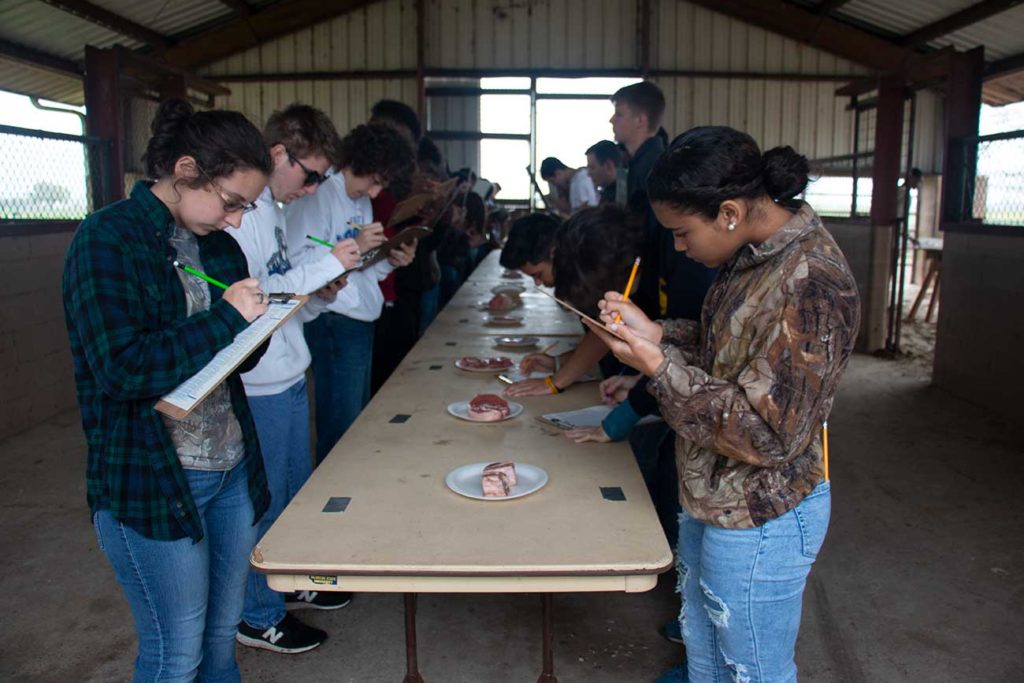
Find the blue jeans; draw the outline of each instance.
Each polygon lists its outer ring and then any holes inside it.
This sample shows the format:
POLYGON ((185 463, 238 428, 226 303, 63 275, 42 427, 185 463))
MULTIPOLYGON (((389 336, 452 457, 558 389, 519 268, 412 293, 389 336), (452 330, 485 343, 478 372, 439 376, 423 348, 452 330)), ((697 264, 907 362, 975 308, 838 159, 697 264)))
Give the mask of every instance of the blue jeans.
POLYGON ((336 313, 324 313, 305 326, 305 335, 312 357, 316 422, 316 461, 318 465, 356 419, 370 399, 371 389, 374 323, 359 321, 336 313))
POLYGON ((819 483, 795 509, 754 529, 723 529, 694 520, 684 512, 680 514, 679 546, 679 579, 683 602, 680 622, 687 653, 689 680, 693 683, 789 683, 798 680, 794 654, 801 616, 802 597, 809 571, 824 540, 830 517, 830 483, 819 483))
POLYGON ((177 682, 237 683, 242 679, 235 657, 235 635, 242 612, 246 578, 249 573, 249 555, 257 539, 244 464, 239 464, 227 472, 184 470, 203 523, 204 538, 196 544, 189 538, 172 541, 152 540, 119 523, 108 510, 98 510, 93 519, 101 550, 106 554, 124 591, 133 615, 139 644, 133 679, 134 683, 177 682))
POLYGON ((678 522, 680 509, 677 471, 675 457, 675 434, 664 421, 635 426, 629 434, 629 441, 633 454, 670 545, 674 546, 678 537, 678 522))
POLYGON ((438 314, 440 299, 440 286, 439 284, 421 293, 420 312, 418 323, 418 333, 421 337, 438 314))
MULTIPOLYGON (((260 443, 271 498, 269 508, 259 522, 257 538, 262 538, 312 473, 309 427, 309 410, 305 378, 279 394, 248 397, 260 443)), ((286 614, 285 595, 270 589, 265 576, 253 570, 249 574, 245 595, 243 618, 250 626, 263 629, 276 625, 286 614)))

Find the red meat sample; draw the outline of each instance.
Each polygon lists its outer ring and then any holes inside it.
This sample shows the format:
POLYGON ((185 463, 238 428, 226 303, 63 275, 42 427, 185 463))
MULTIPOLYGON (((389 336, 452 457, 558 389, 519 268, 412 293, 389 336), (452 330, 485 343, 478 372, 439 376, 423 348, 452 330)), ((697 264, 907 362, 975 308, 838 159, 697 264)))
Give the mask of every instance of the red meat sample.
POLYGON ((496 395, 492 394, 481 394, 474 397, 469 403, 468 414, 469 418, 478 421, 499 421, 509 416, 511 412, 508 402, 496 395))

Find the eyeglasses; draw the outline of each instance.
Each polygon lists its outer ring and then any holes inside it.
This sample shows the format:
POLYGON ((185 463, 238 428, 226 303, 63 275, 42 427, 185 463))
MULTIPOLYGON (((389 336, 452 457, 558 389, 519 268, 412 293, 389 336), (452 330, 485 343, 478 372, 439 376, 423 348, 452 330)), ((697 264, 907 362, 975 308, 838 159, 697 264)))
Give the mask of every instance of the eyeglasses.
POLYGON ((236 213, 240 211, 244 214, 255 210, 257 207, 257 201, 247 202, 242 198, 235 194, 227 191, 200 167, 196 165, 197 170, 202 174, 220 196, 223 203, 223 210, 228 214, 236 213))
POLYGON ((327 180, 328 176, 319 172, 309 168, 300 161, 289 152, 287 152, 289 162, 298 165, 306 174, 303 184, 304 188, 313 185, 319 185, 323 183, 327 180))

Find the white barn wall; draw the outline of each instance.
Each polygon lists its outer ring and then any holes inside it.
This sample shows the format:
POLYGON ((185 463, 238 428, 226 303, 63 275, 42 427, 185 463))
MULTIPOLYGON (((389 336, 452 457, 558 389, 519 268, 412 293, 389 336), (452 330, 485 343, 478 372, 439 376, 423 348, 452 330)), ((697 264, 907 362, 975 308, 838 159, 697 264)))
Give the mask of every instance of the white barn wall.
MULTIPOLYGON (((628 69, 640 73, 639 0, 425 0, 425 65, 427 69, 596 69, 628 69)), ((694 125, 723 124, 747 130, 766 148, 787 143, 813 159, 853 153, 853 113, 846 110, 848 99, 835 97, 837 81, 793 81, 676 76, 657 77, 667 99, 665 126, 672 136, 694 125)), ((649 52, 653 71, 711 71, 850 75, 867 72, 851 62, 715 12, 678 0, 651 0, 649 52)), ((383 0, 322 24, 267 43, 211 65, 205 71, 208 75, 416 69, 416 0, 383 0)), ((373 101, 388 96, 416 106, 416 82, 412 77, 388 80, 304 80, 291 82, 229 83, 233 94, 219 99, 217 105, 241 110, 261 125, 272 111, 298 99, 326 110, 342 132, 365 120, 373 101)), ((925 90, 919 94, 914 160, 927 173, 941 168, 942 96, 925 90)), ((478 129, 478 105, 431 99, 431 126, 435 129, 478 129)), ((478 161, 477 144, 446 142, 441 146, 460 166, 478 161)), ((873 147, 873 124, 862 120, 861 152, 873 147)))

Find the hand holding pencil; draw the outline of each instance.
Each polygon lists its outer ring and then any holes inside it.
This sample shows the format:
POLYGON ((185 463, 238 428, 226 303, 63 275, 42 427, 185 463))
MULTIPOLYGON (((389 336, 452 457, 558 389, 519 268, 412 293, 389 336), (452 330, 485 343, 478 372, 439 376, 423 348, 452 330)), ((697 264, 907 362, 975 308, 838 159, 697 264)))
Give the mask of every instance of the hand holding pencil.
POLYGON ((659 344, 663 331, 661 325, 651 321, 637 305, 618 292, 610 291, 605 294, 605 298, 598 302, 598 307, 601 311, 600 316, 601 321, 610 326, 626 325, 635 335, 659 344))
POLYGON ((359 247, 359 249, 363 254, 381 245, 386 241, 383 225, 378 222, 368 224, 359 226, 351 223, 350 225, 359 229, 356 237, 354 238, 359 247))

